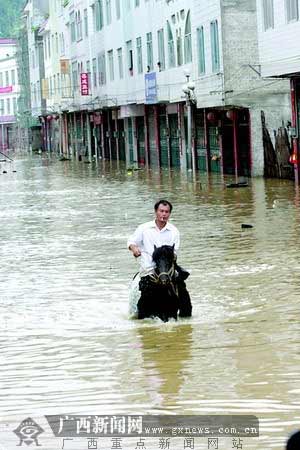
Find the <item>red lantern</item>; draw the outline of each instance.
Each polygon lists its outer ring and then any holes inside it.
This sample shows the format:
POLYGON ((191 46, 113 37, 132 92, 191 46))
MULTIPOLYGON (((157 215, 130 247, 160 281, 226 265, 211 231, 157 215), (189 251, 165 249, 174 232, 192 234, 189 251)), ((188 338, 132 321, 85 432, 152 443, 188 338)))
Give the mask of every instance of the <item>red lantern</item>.
POLYGON ((226 113, 226 117, 230 120, 234 120, 235 111, 233 110, 228 110, 226 113))
POLYGON ((51 121, 53 117, 51 116, 53 115, 48 115, 47 118, 48 121, 51 121))
POLYGON ((209 112, 207 115, 208 122, 209 121, 214 122, 216 120, 216 116, 213 112, 209 112))
POLYGON ((297 155, 298 154, 294 153, 290 156, 289 161, 291 164, 296 164, 298 163, 297 159, 297 155))

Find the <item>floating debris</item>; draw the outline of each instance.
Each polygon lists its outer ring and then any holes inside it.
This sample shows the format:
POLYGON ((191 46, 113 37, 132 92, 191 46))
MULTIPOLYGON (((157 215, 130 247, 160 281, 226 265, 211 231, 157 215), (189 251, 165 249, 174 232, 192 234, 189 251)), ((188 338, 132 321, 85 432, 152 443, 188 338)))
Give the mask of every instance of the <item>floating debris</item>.
POLYGON ((64 156, 63 156, 59 158, 59 161, 70 161, 70 158, 68 158, 64 156))
POLYGON ((247 182, 240 182, 236 183, 231 183, 226 185, 227 188, 236 188, 247 187, 249 186, 247 182))

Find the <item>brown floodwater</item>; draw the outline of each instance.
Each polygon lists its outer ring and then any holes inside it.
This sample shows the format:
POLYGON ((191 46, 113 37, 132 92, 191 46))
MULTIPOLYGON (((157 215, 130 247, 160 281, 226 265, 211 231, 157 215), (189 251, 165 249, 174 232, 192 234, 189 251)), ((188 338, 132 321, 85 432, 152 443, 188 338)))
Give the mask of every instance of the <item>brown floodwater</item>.
MULTIPOLYGON (((215 415, 250 414, 259 417, 260 438, 244 438, 244 449, 283 449, 286 436, 300 424, 300 351, 299 316, 300 282, 300 195, 291 181, 251 179, 247 188, 230 189, 225 186, 230 180, 217 175, 198 174, 196 181, 180 171, 127 171, 123 165, 104 163, 97 165, 58 160, 45 156, 19 158, 13 165, 2 163, 0 170, 1 252, 0 313, 1 320, 0 425, 0 449, 18 448, 18 439, 12 431, 24 418, 31 417, 45 425, 44 414, 128 414, 215 415), (126 248, 127 237, 137 225, 153 218, 153 204, 160 196, 169 199, 174 205, 172 220, 181 231, 179 263, 192 272, 187 282, 194 308, 193 318, 165 324, 154 320, 137 321, 128 319, 128 302, 129 282, 139 266, 126 248), (242 223, 251 224, 254 228, 242 229, 242 223)), ((233 448, 230 439, 220 438, 219 449, 233 448)), ((199 438, 196 448, 207 448, 207 438, 199 438)), ((169 448, 184 448, 178 437, 169 448)), ((58 440, 44 448, 63 448, 58 440)), ((158 443, 151 443, 152 449, 158 448, 158 443)))

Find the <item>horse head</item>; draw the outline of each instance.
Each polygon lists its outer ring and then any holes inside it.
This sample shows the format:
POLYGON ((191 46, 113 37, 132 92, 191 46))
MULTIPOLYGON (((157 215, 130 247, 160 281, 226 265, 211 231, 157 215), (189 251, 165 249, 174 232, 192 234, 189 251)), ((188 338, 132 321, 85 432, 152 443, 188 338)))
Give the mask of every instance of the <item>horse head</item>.
POLYGON ((175 266, 176 256, 174 250, 175 244, 171 246, 169 245, 164 245, 160 247, 156 247, 154 244, 154 251, 152 257, 155 264, 155 275, 156 273, 158 283, 164 285, 168 285, 172 281, 174 274, 175 270, 175 266))

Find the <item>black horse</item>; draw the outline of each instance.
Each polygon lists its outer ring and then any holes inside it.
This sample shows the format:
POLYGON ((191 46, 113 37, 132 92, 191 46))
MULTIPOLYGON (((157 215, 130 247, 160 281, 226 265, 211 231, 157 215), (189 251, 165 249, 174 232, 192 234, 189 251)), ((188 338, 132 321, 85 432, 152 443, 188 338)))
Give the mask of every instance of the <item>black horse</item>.
POLYGON ((159 317, 162 321, 166 322, 171 318, 177 320, 177 316, 182 317, 190 317, 192 313, 192 307, 190 297, 184 281, 180 276, 180 272, 176 268, 176 256, 174 252, 174 246, 163 245, 159 247, 154 246, 154 251, 152 257, 155 264, 154 273, 141 278, 139 285, 141 296, 137 304, 138 314, 138 319, 142 319, 152 317, 159 317))

